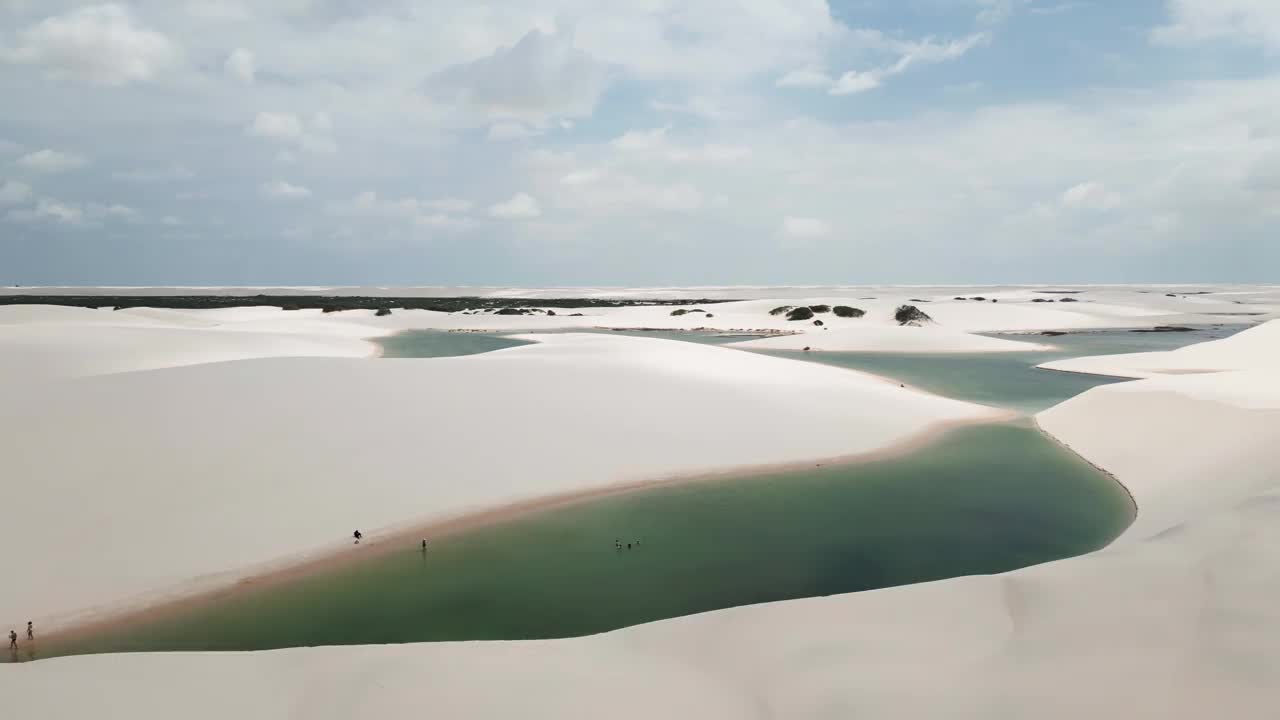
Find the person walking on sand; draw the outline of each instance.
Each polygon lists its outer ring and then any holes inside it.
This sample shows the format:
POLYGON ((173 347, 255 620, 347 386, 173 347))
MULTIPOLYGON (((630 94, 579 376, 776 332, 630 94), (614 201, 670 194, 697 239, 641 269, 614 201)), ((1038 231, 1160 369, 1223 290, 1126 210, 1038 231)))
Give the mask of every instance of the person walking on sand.
POLYGON ((354 544, 359 544, 363 536, 361 532, 358 529, 353 532, 354 544))
POLYGON ((17 642, 18 636, 15 630, 11 630, 9 634, 9 643, 10 649, 17 650, 17 642))
POLYGON ((28 621, 27 625, 27 629, 26 633, 29 641, 34 641, 33 625, 31 621, 28 621))

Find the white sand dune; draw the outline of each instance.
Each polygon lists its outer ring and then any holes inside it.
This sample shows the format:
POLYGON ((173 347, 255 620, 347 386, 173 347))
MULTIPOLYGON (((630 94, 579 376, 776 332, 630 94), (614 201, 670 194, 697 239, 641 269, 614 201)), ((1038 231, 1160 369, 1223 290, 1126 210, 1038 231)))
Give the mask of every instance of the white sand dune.
POLYGON ((1103 386, 1041 416, 1046 427, 1132 484, 1140 505, 1159 509, 1106 551, 997 576, 971 577, 864 593, 743 607, 654 623, 597 636, 557 641, 311 648, 255 653, 187 653, 68 658, 0 669, 0 688, 19 715, 73 719, 106 707, 139 718, 277 717, 289 713, 340 718, 441 716, 454 718, 693 717, 703 719, 860 717, 1077 720, 1081 718, 1272 719, 1280 696, 1280 603, 1280 481, 1273 469, 1280 466, 1280 376, 1247 378, 1267 400, 1244 407, 1221 402, 1210 381, 1243 382, 1236 372, 1213 376, 1168 378, 1168 385, 1103 386), (1207 429, 1225 420, 1252 440, 1223 446, 1207 429), (1197 487, 1197 495, 1166 503, 1163 494, 1197 487), (1222 484, 1221 477, 1247 473, 1258 482, 1222 484), (1136 459, 1155 455, 1168 460, 1154 466, 1136 459))
MULTIPOLYGON (((106 714, 136 718, 423 717, 972 718, 1274 718, 1280 690, 1280 373, 1270 361, 1262 327, 1250 339, 1208 351, 1220 372, 1164 377, 1096 388, 1037 417, 1043 428, 1126 483, 1140 504, 1139 520, 1116 545, 1100 553, 1005 574, 719 611, 573 640, 296 649, 261 653, 188 653, 68 658, 0 668, 0 694, 17 717, 74 718, 106 714)), ((567 335, 529 346, 467 358, 420 361, 309 359, 255 360, 87 378, 16 390, 0 412, 0 449, 16 499, 19 542, 0 548, 0 568, 24 581, 5 587, 0 618, 50 617, 192 577, 321 547, 353 524, 395 526, 419 506, 426 517, 596 483, 751 462, 772 462, 881 447, 943 418, 970 418, 982 410, 908 391, 846 371, 728 350, 646 339, 567 335), (118 518, 145 525, 162 544, 118 530, 118 518)), ((1258 306, 1275 298, 1265 288, 1241 296, 1258 306)), ((1135 290, 1089 290, 1099 298, 1135 290)), ((1153 306, 1185 301, 1158 295, 1153 306)))
POLYGON ((360 339, 317 335, 212 331, 176 328, 97 326, 75 326, 70 330, 60 326, 31 325, 0 330, 0 388, 39 381, 162 368, 193 364, 267 357, 366 357, 377 351, 377 347, 360 339))
POLYGON ((8 517, 6 529, 25 542, 0 544, 0 567, 23 580, 0 593, 0 619, 42 618, 42 625, 80 609, 110 605, 203 576, 244 569, 342 543, 355 527, 375 536, 379 530, 543 496, 677 474, 848 455, 897 444, 941 422, 993 417, 998 411, 899 388, 877 378, 834 368, 682 342, 589 334, 559 334, 539 344, 470 357, 423 360, 266 359, 92 377, 40 386, 10 388, 0 415, 0 453, 6 468, 5 505, 23 510, 8 517))
POLYGON ((1124 537, 1137 541, 1189 519, 1280 487, 1280 367, 1267 369, 1165 377, 1097 388, 1041 413, 1037 418, 1042 428, 1061 439, 1080 454, 1117 475, 1138 500, 1140 516, 1124 537))
POLYGON ((276 357, 368 357, 378 352, 378 346, 364 339, 388 335, 405 328, 426 324, 434 313, 424 312, 377 319, 370 310, 325 314, 318 310, 284 311, 274 307, 244 307, 199 311, 149 308, 134 308, 117 311, 53 306, 0 306, 0 387, 15 384, 224 361, 276 357))
MULTIPOLYGON (((974 335, 972 331, 1025 331, 1028 327, 1107 326, 1111 318, 1059 312, 1041 305, 1005 306, 989 303, 938 303, 925 308, 942 319, 924 328, 899 327, 892 319, 898 300, 858 301, 868 314, 862 318, 839 318, 830 313, 822 314, 824 326, 792 322, 768 312, 782 301, 760 300, 710 304, 696 312, 673 316, 670 305, 581 309, 579 318, 562 309, 555 315, 454 314, 400 309, 380 318, 368 310, 323 313, 318 310, 285 311, 274 307, 243 307, 208 310, 134 308, 116 311, 50 306, 0 306, 0 386, 14 383, 239 359, 310 356, 357 357, 373 354, 376 346, 363 341, 407 329, 470 330, 513 332, 608 328, 704 329, 722 332, 759 331, 796 334, 742 343, 744 349, 802 349, 807 346, 837 351, 920 352, 990 352, 1046 349, 1046 345, 974 335)), ((803 304, 838 304, 855 301, 836 298, 809 298, 803 304)))
POLYGON ((1204 373, 1257 368, 1280 368, 1280 320, 1274 320, 1223 339, 1191 345, 1169 352, 1155 352, 1097 356, 1068 359, 1045 363, 1039 366, 1046 369, 1134 378, 1146 378, 1172 374, 1204 373))

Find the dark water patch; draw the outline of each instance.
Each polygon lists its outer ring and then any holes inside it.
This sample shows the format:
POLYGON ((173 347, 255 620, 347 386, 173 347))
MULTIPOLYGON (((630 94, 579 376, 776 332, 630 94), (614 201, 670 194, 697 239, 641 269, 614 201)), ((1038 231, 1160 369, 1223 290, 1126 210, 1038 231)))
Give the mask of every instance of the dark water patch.
POLYGON ((428 331, 412 330, 374 340, 382 347, 382 358, 430 358, 463 356, 483 353, 508 348, 532 344, 528 341, 487 333, 428 331))
MULTIPOLYGON (((411 330, 372 340, 382 347, 382 358, 426 358, 464 356, 531 344, 531 341, 517 339, 498 332, 454 332, 434 330, 411 330)), ((574 333, 592 333, 675 340, 699 344, 720 345, 762 337, 757 334, 713 331, 675 330, 644 330, 640 329, 610 330, 596 328, 520 331, 532 335, 574 333)))
POLYGON ((614 335, 674 340, 699 344, 720 345, 736 342, 740 342, 764 336, 759 334, 727 331, 669 330, 656 329, 652 330, 624 329, 603 331, 591 330, 586 332, 607 332, 614 335))
MULTIPOLYGON (((1046 409, 1098 385, 1120 382, 1118 379, 1037 369, 1035 365, 1052 359, 1041 353, 918 354, 807 352, 803 355, 805 360, 863 371, 886 377, 941 396, 1030 413, 1046 409)), ((776 356, 795 357, 795 353, 770 352, 776 356)))
POLYGON ((45 655, 164 650, 254 650, 298 646, 453 640, 550 638, 584 635, 660 619, 740 605, 865 590, 971 574, 995 573, 1093 551, 1116 537, 1132 520, 1131 502, 1120 487, 1025 423, 958 428, 911 455, 862 463, 668 486, 609 496, 431 540, 426 554, 416 544, 343 567, 257 589, 245 589, 211 603, 190 605, 172 615, 44 648, 45 655))

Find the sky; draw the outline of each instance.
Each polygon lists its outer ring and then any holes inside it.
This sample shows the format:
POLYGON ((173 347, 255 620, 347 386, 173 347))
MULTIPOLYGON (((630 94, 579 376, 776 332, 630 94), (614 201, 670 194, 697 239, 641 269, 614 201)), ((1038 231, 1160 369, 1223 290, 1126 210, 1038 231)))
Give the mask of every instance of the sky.
POLYGON ((723 284, 1280 282, 1280 3, 1275 0, 616 0, 141 0, 94 4, 70 0, 0 0, 0 284, 719 285, 723 284))

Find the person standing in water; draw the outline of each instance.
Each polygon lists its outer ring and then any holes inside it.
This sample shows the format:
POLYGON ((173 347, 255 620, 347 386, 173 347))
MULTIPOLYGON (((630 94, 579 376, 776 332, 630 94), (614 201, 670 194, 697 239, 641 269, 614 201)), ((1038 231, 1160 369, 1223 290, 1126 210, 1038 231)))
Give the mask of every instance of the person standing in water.
POLYGON ((26 633, 29 641, 34 641, 33 624, 30 620, 27 624, 27 629, 26 633))
POLYGON ((362 537, 362 534, 358 529, 353 532, 354 544, 359 544, 362 537))
POLYGON ((424 554, 427 550, 427 543, 426 539, 423 539, 421 543, 421 549, 424 554))
POLYGON ((15 630, 11 630, 9 634, 10 649, 17 650, 17 640, 18 636, 15 630))

